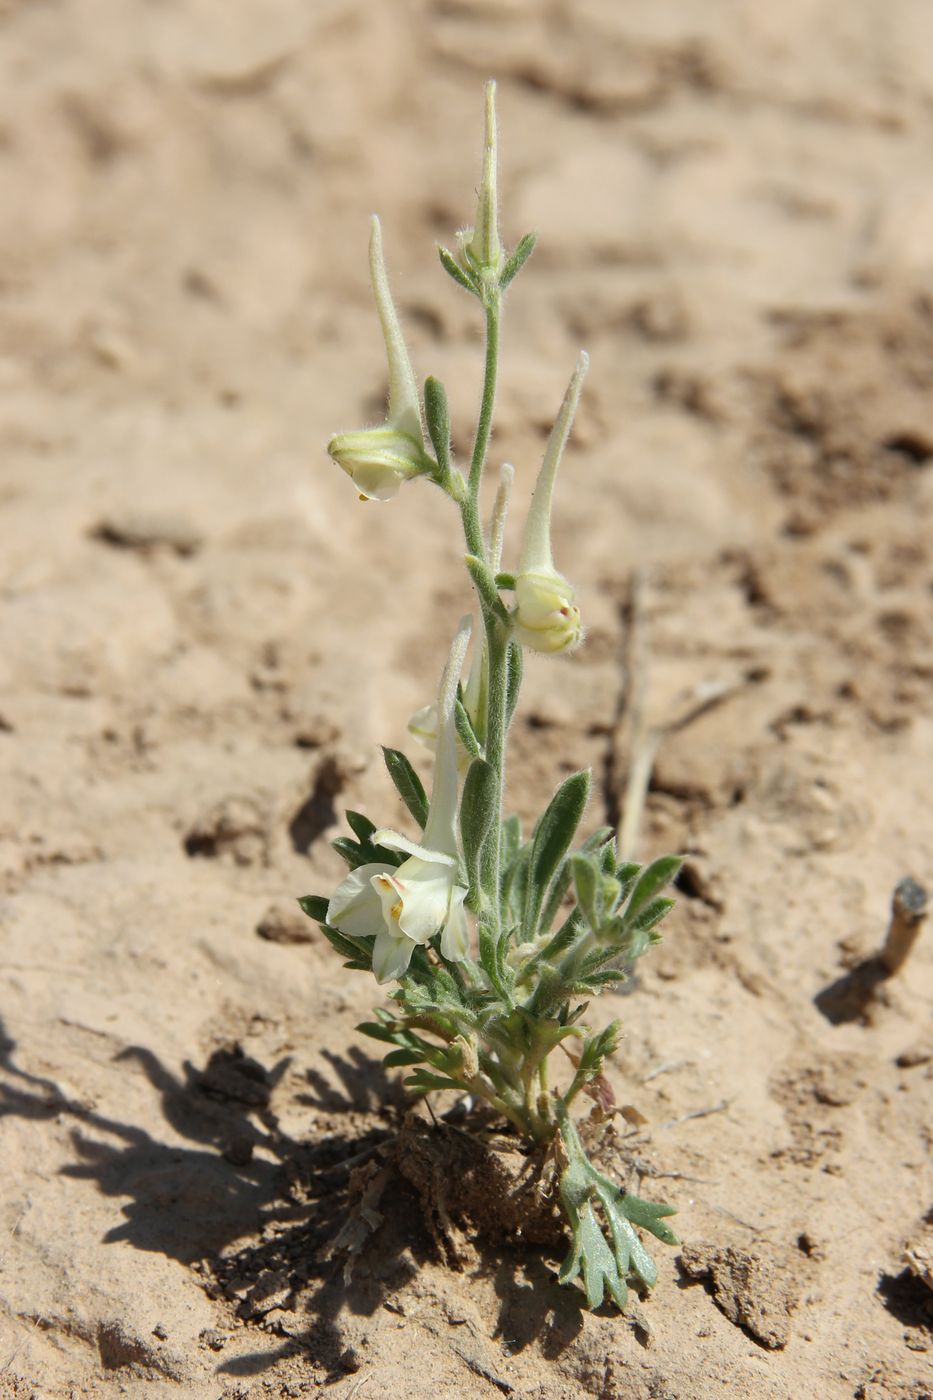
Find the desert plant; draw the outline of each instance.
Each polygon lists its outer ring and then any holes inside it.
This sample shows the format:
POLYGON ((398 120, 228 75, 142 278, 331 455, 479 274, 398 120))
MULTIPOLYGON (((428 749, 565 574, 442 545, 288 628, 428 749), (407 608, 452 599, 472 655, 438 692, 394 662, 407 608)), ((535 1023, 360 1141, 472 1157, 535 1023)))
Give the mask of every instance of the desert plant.
POLYGON ((572 585, 554 566, 550 516, 556 479, 588 364, 581 354, 554 424, 525 521, 520 556, 514 572, 502 571, 503 530, 514 475, 503 466, 488 529, 482 527, 480 501, 496 396, 500 317, 504 294, 534 249, 535 235, 525 235, 510 254, 502 245, 498 228, 495 85, 486 87, 483 173, 474 226, 459 233, 457 252, 438 248, 443 269, 482 307, 486 330, 483 390, 469 466, 465 473, 453 462, 446 394, 438 379, 427 378, 422 405, 386 277, 379 220, 372 218, 369 266, 389 364, 389 410, 383 425, 336 435, 327 449, 364 499, 387 500, 417 476, 444 491, 459 513, 480 622, 460 621, 434 703, 414 715, 410 730, 435 752, 430 799, 407 756, 385 748, 385 764, 418 832, 414 837, 382 827, 356 811, 346 813, 351 833, 333 842, 350 871, 333 893, 300 900, 348 967, 395 984, 391 1001, 359 1030, 390 1046, 384 1064, 410 1070, 406 1083, 415 1095, 451 1089, 500 1114, 531 1149, 549 1147, 560 1157, 559 1198, 573 1239, 560 1282, 582 1275, 589 1307, 599 1307, 607 1291, 619 1308, 625 1304, 629 1277, 652 1286, 657 1272, 635 1229, 639 1226, 669 1244, 677 1240, 663 1219, 674 1211, 627 1194, 591 1163, 569 1111, 581 1090, 595 1088, 620 1035, 619 1022, 593 1032, 583 1021, 590 998, 625 981, 625 969, 658 941, 658 926, 674 903, 664 892, 680 866, 679 857, 663 857, 644 867, 618 859, 613 831, 603 826, 572 850, 591 786, 588 770, 563 780, 529 836, 502 809, 507 740, 521 685, 523 651, 568 654, 583 637, 572 585), (561 1089, 549 1081, 549 1059, 559 1046, 569 1052, 573 1075, 561 1089))

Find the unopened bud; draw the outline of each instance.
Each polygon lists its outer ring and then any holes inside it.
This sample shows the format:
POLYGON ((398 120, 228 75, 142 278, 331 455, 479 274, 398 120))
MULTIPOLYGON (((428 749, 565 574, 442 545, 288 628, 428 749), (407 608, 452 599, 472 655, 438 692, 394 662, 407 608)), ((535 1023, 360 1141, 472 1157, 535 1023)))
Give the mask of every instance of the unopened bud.
POLYGON ((396 495, 403 482, 432 469, 434 465, 419 443, 407 433, 387 424, 379 428, 358 430, 334 436, 328 444, 327 452, 352 480, 362 498, 384 501, 396 495))
POLYGON ((554 570, 543 569, 519 574, 514 582, 517 607, 514 617, 516 637, 522 644, 538 652, 555 654, 571 650, 579 643, 582 632, 580 611, 575 602, 575 593, 568 581, 554 570))

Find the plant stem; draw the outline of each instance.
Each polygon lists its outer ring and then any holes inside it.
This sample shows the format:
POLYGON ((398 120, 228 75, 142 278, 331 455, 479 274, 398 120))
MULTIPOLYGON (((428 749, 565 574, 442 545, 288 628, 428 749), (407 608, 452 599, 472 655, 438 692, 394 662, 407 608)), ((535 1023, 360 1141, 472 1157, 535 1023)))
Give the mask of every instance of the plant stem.
POLYGON ((494 814, 484 854, 483 886, 494 912, 497 935, 502 936, 500 913, 500 858, 502 807, 507 726, 508 660, 508 637, 498 620, 486 614, 485 619, 489 663, 485 749, 485 755, 495 778, 493 794, 494 814))
POLYGON ((469 491, 474 503, 478 501, 479 490, 491 431, 497 383, 498 366, 500 295, 497 287, 490 290, 484 300, 486 316, 486 346, 483 391, 480 411, 470 468, 469 491))

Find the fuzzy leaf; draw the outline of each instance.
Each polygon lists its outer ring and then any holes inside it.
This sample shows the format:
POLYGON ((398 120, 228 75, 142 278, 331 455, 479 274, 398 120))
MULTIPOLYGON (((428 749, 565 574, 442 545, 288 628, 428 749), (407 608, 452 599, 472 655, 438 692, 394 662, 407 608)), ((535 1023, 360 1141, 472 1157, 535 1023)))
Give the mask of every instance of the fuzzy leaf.
POLYGON ((476 758, 470 765, 464 784, 460 810, 460 824, 463 852, 471 893, 478 892, 481 884, 481 872, 483 849, 496 817, 496 778, 493 767, 482 759, 476 758))
POLYGON ((432 376, 425 381, 424 394, 425 422, 437 459, 443 471, 450 471, 450 423, 448 401, 444 385, 437 379, 432 376))
POLYGON ((570 776, 561 784, 538 823, 533 838, 528 883, 525 895, 522 924, 524 938, 529 939, 535 936, 538 919, 548 886, 573 839, 589 795, 591 776, 589 770, 583 770, 570 776))
POLYGON ((438 244, 438 255, 444 269, 452 278, 456 282, 467 291, 476 296, 480 296, 480 292, 476 284, 448 250, 442 246, 438 244))
POLYGON ((499 284, 500 290, 505 291, 531 255, 534 250, 537 237, 535 233, 527 233, 519 242, 507 260, 500 276, 499 284))
POLYGON ((522 647, 516 641, 511 641, 508 646, 507 659, 506 727, 510 726, 518 701, 523 673, 523 656, 522 647))
POLYGON ((455 709, 455 721, 457 733, 466 752, 473 758, 482 757, 482 749, 467 711, 461 699, 457 698, 455 709))
POLYGON ((383 747, 383 754, 385 763, 390 776, 408 810, 418 825, 423 830, 427 822, 429 803, 422 783, 407 757, 399 750, 383 747))
POLYGON ((579 853, 573 855, 570 859, 577 903, 589 927, 595 931, 599 928, 602 921, 601 910, 598 906, 598 899, 600 872, 597 862, 590 856, 579 853))
POLYGON ((656 860, 642 870, 633 887, 624 915, 624 920, 627 925, 633 922, 636 917, 654 898, 661 890, 675 878, 683 862, 683 856, 665 856, 656 860))

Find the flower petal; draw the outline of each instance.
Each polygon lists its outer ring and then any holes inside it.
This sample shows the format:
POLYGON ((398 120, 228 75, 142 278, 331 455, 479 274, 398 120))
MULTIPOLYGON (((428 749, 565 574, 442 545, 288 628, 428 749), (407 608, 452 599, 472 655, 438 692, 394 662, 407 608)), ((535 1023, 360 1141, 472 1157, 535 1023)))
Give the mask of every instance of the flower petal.
POLYGON ((372 834, 371 840, 374 844, 405 852, 412 856, 428 862, 452 866, 457 863, 454 857, 443 852, 431 850, 412 841, 403 835, 388 829, 380 829, 372 834))
POLYGON ((451 892, 448 918, 441 937, 441 952, 446 959, 456 962, 466 961, 470 956, 469 930, 464 909, 464 901, 468 891, 463 887, 455 886, 451 892))
POLYGON ((382 984, 402 977, 408 968, 415 945, 407 937, 395 938, 388 929, 383 929, 376 937, 373 949, 373 971, 378 983, 382 984))
POLYGON ((383 862, 364 864, 350 872, 337 888, 329 901, 327 912, 327 923, 352 936, 363 937, 376 935, 385 927, 380 900, 372 885, 372 878, 395 868, 383 862))

